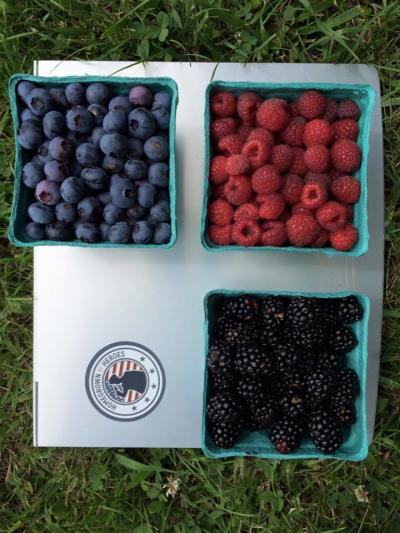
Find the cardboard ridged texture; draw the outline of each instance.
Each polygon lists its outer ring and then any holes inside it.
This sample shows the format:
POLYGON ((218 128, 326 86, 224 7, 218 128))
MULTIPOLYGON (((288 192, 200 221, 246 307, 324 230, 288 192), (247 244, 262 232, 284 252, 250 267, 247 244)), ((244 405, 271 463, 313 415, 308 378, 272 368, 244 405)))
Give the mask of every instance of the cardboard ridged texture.
POLYGON ((367 348, 368 334, 368 324, 370 309, 370 301, 368 296, 355 292, 311 293, 276 291, 238 291, 219 289, 207 293, 204 300, 205 324, 205 346, 203 358, 204 382, 202 428, 202 450, 210 458, 218 459, 237 456, 242 457, 249 456, 270 459, 335 459, 357 461, 363 461, 368 453, 368 442, 366 422, 366 375, 368 352, 367 348), (350 326, 358 340, 358 344, 354 350, 347 354, 347 365, 357 373, 360 385, 360 393, 355 401, 356 417, 356 422, 346 429, 344 441, 340 448, 333 454, 325 454, 319 451, 310 440, 303 440, 300 446, 293 453, 281 454, 275 450, 268 436, 268 429, 255 432, 245 432, 240 440, 231 449, 222 449, 215 446, 208 435, 206 427, 206 405, 208 389, 208 375, 206 361, 211 330, 215 319, 215 305, 222 296, 233 297, 241 294, 248 294, 260 297, 272 295, 278 296, 302 296, 324 298, 335 298, 353 295, 358 297, 364 310, 363 318, 350 326))
POLYGON ((16 148, 15 161, 13 200, 8 236, 11 243, 19 247, 46 246, 67 246, 101 248, 149 248, 166 249, 170 248, 175 244, 177 236, 176 213, 176 166, 175 162, 176 114, 178 99, 178 89, 174 80, 166 77, 150 78, 103 76, 79 76, 57 77, 44 77, 22 74, 15 74, 9 80, 8 91, 11 107, 16 148), (33 241, 26 235, 25 228, 28 221, 27 210, 33 199, 33 194, 31 190, 24 186, 21 179, 22 167, 30 158, 32 152, 21 148, 18 142, 17 135, 20 123, 20 100, 16 92, 17 83, 24 80, 30 81, 44 87, 64 86, 73 82, 80 82, 86 85, 95 82, 101 82, 111 87, 116 95, 128 94, 131 87, 135 85, 143 85, 150 88, 153 92, 158 91, 167 91, 172 97, 169 136, 169 172, 170 180, 169 184, 171 219, 171 238, 169 242, 163 245, 149 244, 140 245, 131 243, 125 244, 118 244, 109 242, 89 243, 84 243, 76 239, 69 241, 53 241, 49 240, 33 241))
POLYGON ((204 248, 210 251, 219 251, 252 250, 278 252, 313 253, 320 253, 330 256, 361 256, 367 252, 369 238, 367 204, 367 173, 369 146, 369 139, 373 108, 375 99, 375 91, 371 86, 360 84, 302 83, 265 83, 212 81, 207 88, 205 98, 205 150, 203 196, 203 203, 201 221, 201 240, 204 248), (213 91, 219 90, 228 91, 238 95, 245 91, 252 91, 264 98, 283 98, 287 100, 292 100, 298 97, 304 90, 315 89, 336 100, 351 99, 357 103, 361 111, 361 115, 358 122, 359 132, 357 143, 362 151, 362 160, 360 168, 352 174, 359 179, 361 186, 361 195, 359 200, 354 206, 354 224, 360 234, 357 244, 348 252, 338 251, 330 247, 320 248, 287 246, 283 247, 261 246, 246 247, 235 245, 220 246, 213 243, 207 235, 207 207, 211 192, 208 179, 210 159, 212 155, 212 149, 210 139, 210 123, 211 119, 210 106, 210 96, 213 91))

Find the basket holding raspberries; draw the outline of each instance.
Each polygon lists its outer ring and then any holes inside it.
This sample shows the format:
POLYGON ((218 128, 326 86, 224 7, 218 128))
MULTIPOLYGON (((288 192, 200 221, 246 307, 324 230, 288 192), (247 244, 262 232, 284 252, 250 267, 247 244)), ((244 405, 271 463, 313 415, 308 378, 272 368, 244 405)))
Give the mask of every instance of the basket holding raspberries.
POLYGON ((320 452, 333 454, 347 438, 346 429, 356 421, 355 399, 360 391, 358 375, 353 369, 348 367, 346 354, 352 351, 359 343, 350 325, 363 318, 364 310, 356 295, 339 298, 293 297, 268 295, 260 297, 244 294, 239 296, 222 297, 217 301, 215 318, 211 332, 207 359, 208 379, 206 414, 208 435, 216 447, 231 448, 250 432, 259 431, 263 439, 269 440, 278 452, 284 454, 292 452, 306 439, 310 440, 320 452))
POLYGON ((229 92, 219 90, 212 93, 210 103, 212 118, 210 130, 212 143, 212 155, 209 171, 211 191, 207 214, 208 236, 214 245, 265 246, 281 247, 288 246, 315 248, 330 247, 343 252, 351 250, 358 241, 358 232, 353 223, 353 205, 359 200, 361 192, 360 181, 352 175, 361 165, 362 153, 357 143, 360 109, 354 101, 348 99, 337 101, 316 90, 306 90, 297 100, 287 101, 281 98, 262 98, 253 92, 244 92, 237 96, 229 92))

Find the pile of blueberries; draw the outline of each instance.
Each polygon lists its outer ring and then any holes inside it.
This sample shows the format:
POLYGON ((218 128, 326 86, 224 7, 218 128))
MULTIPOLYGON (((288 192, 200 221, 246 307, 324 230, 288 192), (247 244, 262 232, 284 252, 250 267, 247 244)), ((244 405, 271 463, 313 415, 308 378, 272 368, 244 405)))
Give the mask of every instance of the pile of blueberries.
POLYGON ((28 81, 21 81, 17 86, 17 93, 22 102, 18 138, 19 143, 27 152, 29 160, 22 168, 22 179, 25 186, 32 190, 32 202, 27 209, 30 221, 26 226, 26 235, 32 240, 70 241, 76 238, 85 243, 105 242, 166 245, 171 239, 169 179, 169 134, 171 95, 164 90, 153 94, 147 87, 138 85, 131 88, 128 95, 113 94, 111 87, 99 82, 87 84, 77 83, 50 88, 40 87, 28 81))

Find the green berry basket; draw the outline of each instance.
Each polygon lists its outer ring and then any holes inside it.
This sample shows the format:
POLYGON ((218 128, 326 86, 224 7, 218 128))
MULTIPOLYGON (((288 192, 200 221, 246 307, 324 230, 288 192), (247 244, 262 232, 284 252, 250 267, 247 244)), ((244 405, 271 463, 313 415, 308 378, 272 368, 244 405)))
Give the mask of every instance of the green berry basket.
POLYGON ((24 247, 41 246, 69 246, 99 248, 148 248, 167 249, 173 247, 177 239, 176 216, 176 166, 175 162, 176 112, 178 101, 178 89, 174 80, 166 77, 155 78, 91 76, 44 77, 22 74, 15 74, 9 79, 8 90, 12 115, 16 149, 15 162, 13 200, 8 235, 10 242, 16 246, 24 247), (26 235, 25 228, 28 221, 27 210, 33 199, 33 192, 23 185, 21 178, 23 165, 28 161, 31 151, 26 150, 20 146, 17 140, 17 135, 20 124, 20 101, 16 91, 17 84, 21 81, 29 81, 37 84, 42 87, 62 87, 74 82, 80 82, 86 84, 97 82, 101 82, 112 88, 115 95, 126 95, 133 85, 144 85, 153 91, 167 91, 172 97, 169 136, 169 144, 170 152, 169 159, 170 181, 169 185, 171 220, 171 237, 169 242, 161 245, 151 244, 119 244, 107 242, 91 243, 84 243, 76 239, 69 241, 57 241, 51 240, 33 241, 26 235))
POLYGON ((369 236, 368 227, 367 198, 367 172, 370 128, 375 98, 375 92, 371 86, 362 84, 302 83, 265 83, 243 82, 212 81, 207 88, 205 98, 205 152, 203 194, 203 203, 201 221, 201 239, 203 247, 210 251, 262 250, 276 252, 315 253, 320 253, 330 256, 361 256, 367 252, 369 236), (354 207, 354 225, 359 233, 359 239, 356 245, 348 252, 338 251, 330 247, 318 248, 305 247, 301 248, 292 246, 281 247, 263 246, 246 247, 235 245, 218 246, 209 239, 207 231, 207 208, 211 193, 208 180, 210 160, 213 154, 210 139, 210 125, 211 121, 210 102, 210 96, 216 89, 231 92, 237 96, 246 90, 254 92, 263 98, 283 98, 289 101, 297 98, 304 90, 315 89, 337 100, 350 99, 354 100, 360 108, 359 131, 357 142, 362 151, 362 160, 360 168, 352 174, 359 179, 361 186, 361 197, 354 207))
POLYGON ((335 459, 357 461, 364 460, 368 452, 368 442, 366 422, 366 384, 368 324, 370 309, 370 300, 366 295, 353 292, 319 293, 310 293, 275 291, 258 292, 254 291, 239 291, 218 289, 207 293, 204 299, 205 323, 205 348, 203 368, 204 378, 202 429, 202 449, 206 456, 216 459, 236 456, 241 457, 249 456, 270 459, 335 459), (271 295, 280 296, 303 296, 323 298, 334 298, 354 295, 358 297, 364 309, 363 319, 350 326, 358 340, 358 344, 354 350, 346 355, 348 366, 358 374, 360 386, 360 393, 355 402, 356 422, 346 430, 342 446, 334 454, 323 454, 308 440, 303 440, 301 445, 296 451, 286 454, 281 454, 275 450, 268 436, 268 430, 252 432, 244 432, 240 440, 231 449, 222 449, 215 446, 208 435, 206 427, 206 405, 208 390, 208 375, 206 361, 210 335, 215 319, 215 310, 218 299, 222 296, 237 296, 244 293, 260 297, 271 295))

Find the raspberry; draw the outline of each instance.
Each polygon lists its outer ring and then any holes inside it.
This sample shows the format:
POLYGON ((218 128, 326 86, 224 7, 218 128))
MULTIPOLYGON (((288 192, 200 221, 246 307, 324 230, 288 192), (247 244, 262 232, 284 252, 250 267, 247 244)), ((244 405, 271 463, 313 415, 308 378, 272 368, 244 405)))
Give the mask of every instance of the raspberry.
POLYGON ((212 199, 217 199, 221 198, 225 199, 224 188, 224 184, 219 184, 221 185, 214 185, 212 188, 212 199))
POLYGON ((299 111, 301 116, 309 120, 317 118, 321 116, 324 112, 326 104, 326 100, 323 94, 316 90, 308 90, 303 93, 300 97, 298 101, 299 111))
POLYGON ((327 200, 328 196, 327 191, 325 187, 319 183, 307 183, 304 187, 302 192, 301 199, 301 204, 308 209, 316 209, 322 206, 327 200))
POLYGON ((278 131, 283 129, 288 123, 290 119, 290 115, 283 105, 279 102, 273 99, 264 101, 259 107, 256 114, 256 121, 258 125, 267 129, 271 131, 278 131))
POLYGON ((261 237, 262 232, 260 227, 258 223, 252 220, 244 220, 233 223, 232 231, 232 238, 235 243, 241 246, 253 246, 257 245, 261 237))
POLYGON ((251 168, 255 169, 259 168, 266 163, 270 155, 270 145, 265 143, 258 139, 248 141, 244 144, 242 148, 242 152, 248 159, 250 163, 251 168))
POLYGON ((359 128, 357 122, 351 119, 340 119, 333 124, 334 131, 334 135, 333 140, 336 141, 340 139, 349 139, 353 141, 356 141, 359 132, 359 128))
POLYGON ((321 207, 316 211, 316 217, 319 224, 325 229, 329 231, 335 231, 341 229, 346 225, 347 221, 347 211, 345 207, 337 202, 333 201, 328 201, 321 207))
POLYGON ((272 146, 271 151, 271 163, 281 171, 285 171, 289 169, 291 165, 293 158, 293 148, 287 145, 283 144, 272 146))
POLYGON ((291 209, 291 213, 292 215, 299 214, 305 214, 314 216, 314 211, 310 209, 306 208, 299 202, 299 203, 294 204, 291 209))
POLYGON ((231 93, 223 91, 216 91, 211 97, 211 110, 213 114, 219 117, 228 117, 233 116, 236 112, 236 101, 235 96, 231 93))
POLYGON ((248 137, 248 141, 256 140, 260 140, 265 143, 271 146, 275 143, 275 140, 273 134, 269 130, 262 128, 258 127, 253 129, 252 130, 248 137))
POLYGON ((294 174, 288 174, 285 178, 284 186, 282 192, 284 198, 287 203, 293 205, 300 201, 302 190, 303 190, 304 182, 300 177, 294 174))
POLYGON ((360 182, 352 176, 343 176, 338 178, 332 183, 331 188, 331 192, 336 199, 341 202, 349 204, 353 204, 357 202, 360 196, 360 182))
POLYGON ((238 206, 245 203, 249 202, 252 196, 252 190, 249 178, 243 175, 235 175, 230 177, 228 181, 224 186, 224 194, 226 199, 232 204, 238 206))
POLYGON ((326 120, 320 119, 315 119, 310 121, 305 125, 304 129, 303 140, 306 147, 309 147, 316 144, 327 145, 331 142, 334 132, 332 127, 326 120))
POLYGON ((318 173, 310 171, 306 173, 305 178, 306 183, 319 183, 325 187, 328 191, 331 181, 331 180, 328 174, 326 173, 318 173))
POLYGON ((228 157, 226 163, 226 169, 229 175, 234 176, 232 175, 246 174, 250 169, 250 164, 249 160, 245 155, 241 154, 235 154, 228 157))
POLYGON ((328 174, 329 178, 331 182, 333 181, 339 177, 343 176, 345 174, 341 171, 336 169, 331 169, 328 174))
POLYGON ((347 222, 352 222, 353 220, 354 210, 352 205, 348 205, 348 204, 341 203, 340 205, 344 205, 342 206, 345 207, 347 215, 347 222))
POLYGON ((259 212, 259 216, 264 219, 271 220, 276 220, 283 212, 285 208, 285 201, 281 193, 273 193, 271 194, 265 196, 267 196, 261 206, 259 212))
POLYGON ((291 166, 289 170, 289 173, 299 175, 297 176, 302 176, 306 173, 308 169, 305 163, 304 158, 304 153, 305 153, 303 149, 299 147, 294 147, 293 150, 293 158, 291 166))
POLYGON ((329 169, 330 164, 329 151, 325 145, 319 144, 315 144, 307 149, 304 154, 304 160, 309 170, 316 172, 324 172, 329 169))
POLYGON ((277 191, 281 188, 282 184, 282 178, 280 173, 278 169, 272 165, 264 165, 258 169, 254 172, 251 178, 251 185, 254 191, 259 194, 268 194, 273 193, 277 191))
POLYGON ((251 126, 254 124, 257 110, 263 100, 259 96, 254 93, 250 92, 244 92, 238 97, 237 106, 237 112, 239 116, 242 120, 243 124, 247 126, 251 126))
POLYGON ((273 221, 264 222, 262 226, 263 232, 261 238, 260 244, 263 246, 282 246, 286 244, 287 240, 287 233, 286 226, 284 222, 280 221, 273 220, 273 221))
POLYGON ((311 247, 319 248, 323 247, 328 243, 329 239, 329 233, 326 229, 321 229, 319 233, 311 242, 311 247))
POLYGON ((323 116, 321 117, 325 120, 330 123, 334 122, 337 117, 338 106, 337 102, 333 99, 329 97, 326 97, 326 104, 323 116))
POLYGON ((298 117, 300 116, 300 112, 299 108, 298 101, 291 101, 289 104, 289 108, 291 116, 294 117, 298 117))
POLYGON ((302 247, 311 243, 319 233, 321 227, 313 216, 306 214, 293 214, 286 224, 289 242, 296 246, 302 247))
POLYGON ((221 226, 229 225, 232 221, 233 215, 233 209, 230 203, 223 199, 217 199, 210 203, 208 207, 208 221, 212 224, 216 225, 221 226))
POLYGON ((357 104, 353 101, 349 99, 339 101, 338 110, 338 116, 340 119, 345 118, 349 118, 357 121, 359 118, 361 113, 359 108, 357 104))
POLYGON ((345 172, 351 172, 359 168, 361 161, 361 152, 359 146, 355 142, 348 139, 341 139, 334 143, 331 149, 331 155, 332 165, 338 170, 345 172))
POLYGON ((232 243, 232 225, 223 226, 211 225, 208 228, 208 235, 211 240, 216 244, 221 245, 228 245, 232 243))
POLYGON ((330 233, 330 241, 333 248, 340 251, 349 251, 355 245, 358 240, 358 232, 356 228, 351 224, 347 224, 344 228, 334 231, 330 233))
POLYGON ((240 154, 243 143, 242 139, 241 139, 240 135, 236 134, 230 134, 221 138, 218 143, 218 148, 223 155, 228 156, 235 154, 240 154))
POLYGON ((289 105, 289 104, 285 99, 281 98, 270 98, 269 101, 281 105, 286 111, 290 112, 289 105))
POLYGON ((257 194, 256 196, 256 200, 257 204, 261 205, 263 203, 268 199, 268 195, 271 193, 267 193, 262 194, 257 194))
POLYGON ((302 146, 303 142, 303 137, 304 129, 306 122, 304 118, 300 117, 294 117, 289 123, 282 131, 280 135, 283 142, 291 146, 302 146))
POLYGON ((255 204, 251 203, 245 203, 238 207, 235 211, 233 217, 235 221, 248 220, 252 220, 256 221, 259 217, 259 208, 255 204))
POLYGON ((211 135, 214 141, 218 142, 221 138, 225 136, 236 132, 237 127, 237 123, 235 119, 231 118, 221 118, 214 120, 211 124, 211 135))
POLYGON ((217 155, 212 158, 210 162, 210 166, 209 179, 211 183, 216 185, 223 184, 228 180, 228 174, 226 170, 226 157, 221 155, 217 155))
POLYGON ((240 136, 243 143, 246 142, 246 141, 253 130, 251 127, 247 126, 246 126, 242 124, 242 125, 239 126, 237 130, 237 134, 240 136))

